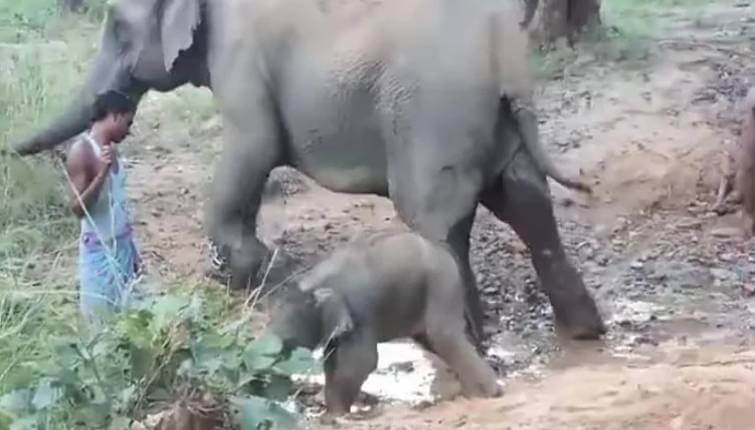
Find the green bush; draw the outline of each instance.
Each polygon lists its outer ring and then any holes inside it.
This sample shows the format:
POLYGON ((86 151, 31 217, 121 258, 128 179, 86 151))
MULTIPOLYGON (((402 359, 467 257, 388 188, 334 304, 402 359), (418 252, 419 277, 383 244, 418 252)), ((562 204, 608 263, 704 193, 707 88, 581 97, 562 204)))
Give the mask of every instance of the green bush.
POLYGON ((180 396, 183 386, 212 397, 227 414, 228 420, 243 430, 263 428, 292 428, 297 421, 295 414, 287 411, 280 404, 292 392, 291 375, 312 370, 314 363, 309 350, 285 348, 279 339, 270 334, 257 339, 248 331, 247 317, 231 307, 228 296, 218 289, 195 289, 190 293, 170 294, 159 297, 129 312, 117 316, 95 336, 90 336, 76 325, 72 307, 62 312, 54 310, 59 301, 54 294, 0 294, 0 370, 0 429, 113 428, 132 419, 142 420, 148 412, 166 408, 180 396), (231 317, 230 311, 242 316, 231 317))

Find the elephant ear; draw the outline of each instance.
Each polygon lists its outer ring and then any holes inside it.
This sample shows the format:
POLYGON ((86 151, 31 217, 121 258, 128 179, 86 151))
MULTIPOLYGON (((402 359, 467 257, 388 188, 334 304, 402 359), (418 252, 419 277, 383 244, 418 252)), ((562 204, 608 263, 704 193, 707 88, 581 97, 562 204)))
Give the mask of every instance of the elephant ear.
POLYGON ((193 32, 200 23, 201 17, 199 0, 164 0, 161 24, 161 36, 165 69, 170 72, 176 59, 181 51, 190 48, 193 42, 193 32))
POLYGON ((321 288, 314 291, 315 297, 318 304, 321 314, 322 325, 325 345, 330 345, 337 344, 340 339, 354 330, 355 324, 353 320, 347 304, 341 295, 329 288, 321 288))

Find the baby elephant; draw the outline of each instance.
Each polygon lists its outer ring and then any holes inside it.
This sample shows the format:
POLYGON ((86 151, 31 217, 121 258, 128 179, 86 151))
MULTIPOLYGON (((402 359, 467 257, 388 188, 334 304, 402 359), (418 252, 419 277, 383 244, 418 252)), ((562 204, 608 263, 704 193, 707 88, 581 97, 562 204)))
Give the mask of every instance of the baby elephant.
POLYGON ((723 175, 719 187, 717 198, 713 209, 720 213, 725 199, 729 192, 734 191, 737 196, 737 200, 743 200, 743 215, 745 222, 745 227, 749 235, 755 234, 755 86, 748 91, 744 104, 744 117, 740 135, 734 147, 728 151, 723 161, 723 175))
POLYGON ((270 329, 289 345, 313 349, 319 344, 324 345, 325 395, 327 411, 331 416, 348 413, 365 380, 378 365, 377 343, 409 336, 445 361, 459 377, 464 395, 471 397, 495 397, 501 394, 495 372, 478 354, 465 334, 464 303, 464 288, 457 263, 445 244, 431 242, 414 233, 400 232, 373 235, 346 245, 315 266, 299 284, 297 288, 292 288, 273 318, 270 329))

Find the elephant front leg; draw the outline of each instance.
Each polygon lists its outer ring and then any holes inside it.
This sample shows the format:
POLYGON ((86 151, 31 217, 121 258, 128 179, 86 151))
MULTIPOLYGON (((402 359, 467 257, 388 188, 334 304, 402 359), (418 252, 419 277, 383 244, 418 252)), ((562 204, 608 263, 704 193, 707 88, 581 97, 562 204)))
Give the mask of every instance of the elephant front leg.
POLYGON ((279 141, 273 119, 264 122, 265 114, 255 113, 256 117, 251 125, 244 127, 237 126, 232 123, 224 125, 224 146, 214 178, 210 204, 206 212, 207 227, 209 235, 219 249, 221 256, 227 260, 231 274, 230 286, 233 290, 247 288, 269 251, 256 235, 256 218, 260 205, 263 188, 269 172, 275 167, 279 152, 279 141))
POLYGON ((328 416, 337 416, 348 414, 352 405, 357 397, 363 384, 371 373, 377 368, 378 360, 377 341, 372 331, 366 328, 362 328, 344 334, 336 340, 336 345, 326 347, 324 364, 325 376, 325 397, 328 416))
POLYGON ((575 339, 595 339, 606 332, 605 327, 594 300, 588 291, 581 276, 573 265, 569 262, 561 241, 546 180, 538 171, 529 155, 521 150, 516 156, 507 170, 502 174, 502 181, 493 185, 483 193, 481 201, 496 217, 509 224, 528 247, 531 253, 532 261, 541 283, 551 303, 557 324, 575 339))

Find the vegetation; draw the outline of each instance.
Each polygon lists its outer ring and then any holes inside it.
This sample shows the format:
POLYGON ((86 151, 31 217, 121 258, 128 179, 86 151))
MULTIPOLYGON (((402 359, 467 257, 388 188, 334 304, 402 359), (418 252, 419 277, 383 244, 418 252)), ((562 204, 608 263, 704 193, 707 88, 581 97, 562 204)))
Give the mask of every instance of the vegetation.
MULTIPOLYGON (((149 414, 168 409, 174 401, 184 400, 210 416, 241 429, 291 428, 297 418, 291 407, 284 408, 292 388, 290 375, 316 369, 308 350, 285 348, 276 337, 256 338, 249 328, 251 309, 238 303, 224 291, 185 279, 172 286, 162 285, 163 294, 115 318, 94 336, 80 327, 75 289, 75 269, 77 225, 66 206, 67 189, 61 163, 50 154, 20 159, 0 150, 0 429, 130 428, 132 420, 142 421, 149 414)), ((92 55, 105 1, 86 0, 81 14, 60 14, 56 0, 0 0, 0 149, 47 120, 71 100, 92 55)), ((206 119, 215 112, 204 97, 193 114, 186 111, 189 99, 181 95, 166 106, 169 118, 180 120, 206 119)))
POLYGON ((76 325, 75 306, 61 306, 62 311, 55 311, 53 295, 4 294, 0 300, 0 339, 8 340, 1 343, 0 360, 5 363, 0 386, 5 394, 0 397, 0 428, 17 429, 98 428, 128 429, 132 419, 142 420, 147 413, 167 409, 177 398, 204 406, 205 412, 221 423, 233 423, 243 429, 268 428, 274 422, 277 428, 292 428, 296 422, 293 415, 276 402, 285 402, 291 391, 291 374, 305 373, 314 368, 309 350, 284 348, 280 340, 271 335, 255 339, 248 329, 248 312, 238 312, 224 292, 195 286, 146 301, 135 309, 117 317, 96 334, 88 335, 76 325))

